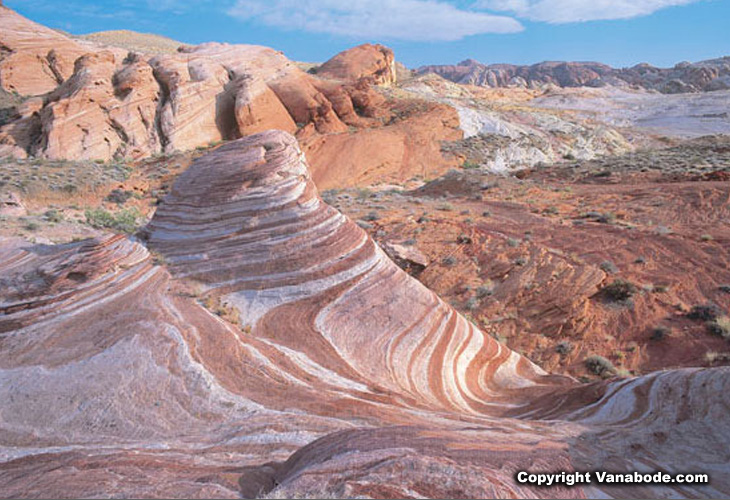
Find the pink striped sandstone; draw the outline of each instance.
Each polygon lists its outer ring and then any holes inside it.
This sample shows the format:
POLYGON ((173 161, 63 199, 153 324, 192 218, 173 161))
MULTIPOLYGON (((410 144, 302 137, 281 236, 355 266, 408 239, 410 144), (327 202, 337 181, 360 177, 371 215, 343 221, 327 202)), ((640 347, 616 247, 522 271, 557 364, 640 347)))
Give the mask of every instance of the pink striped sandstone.
POLYGON ((167 265, 157 266, 141 243, 117 236, 54 247, 24 247, 17 241, 5 241, 1 255, 0 396, 4 403, 0 424, 0 489, 8 496, 252 496, 280 484, 281 493, 437 497, 725 496, 730 492, 727 476, 730 422, 726 419, 730 371, 722 368, 663 372, 640 378, 583 385, 547 373, 487 336, 393 264, 356 225, 320 200, 294 137, 274 130, 229 143, 196 161, 177 181, 145 232, 148 246, 161 255, 167 265), (708 471, 714 479, 710 487, 530 489, 513 482, 514 470, 577 469, 708 471), (238 326, 211 313, 201 303, 223 308, 227 318, 241 317, 238 326))

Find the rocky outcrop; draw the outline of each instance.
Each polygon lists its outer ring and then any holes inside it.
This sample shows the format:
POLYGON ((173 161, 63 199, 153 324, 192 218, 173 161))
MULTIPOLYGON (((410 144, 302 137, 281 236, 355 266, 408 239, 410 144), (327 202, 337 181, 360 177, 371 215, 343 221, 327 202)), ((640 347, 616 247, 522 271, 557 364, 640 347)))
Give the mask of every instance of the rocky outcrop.
POLYGON ((541 88, 547 85, 555 85, 561 87, 578 87, 629 86, 637 88, 656 90, 663 93, 677 93, 722 90, 730 88, 730 56, 696 63, 680 63, 671 68, 657 68, 645 63, 628 68, 613 68, 603 64, 591 62, 545 62, 529 66, 521 66, 505 64, 486 65, 472 59, 468 59, 456 65, 444 65, 424 66, 418 69, 418 74, 435 73, 454 82, 487 87, 514 87, 541 88))
POLYGON ((4 90, 24 95, 40 95, 51 91, 72 75, 75 60, 89 51, 89 49, 55 31, 27 19, 8 8, 0 7, 0 70, 0 85, 4 90))
POLYGON ((364 44, 339 53, 317 69, 317 74, 323 78, 329 78, 354 82, 364 78, 377 85, 388 85, 396 82, 397 74, 394 55, 392 50, 379 44, 364 44))
POLYGON ((178 178, 142 236, 155 254, 128 237, 108 236, 62 245, 29 247, 17 240, 3 240, 0 249, 0 396, 4 402, 0 433, 0 488, 8 496, 256 497, 278 487, 278 496, 463 497, 545 497, 726 496, 730 490, 725 457, 730 433, 726 416, 729 369, 664 371, 647 377, 581 385, 566 377, 551 376, 483 332, 395 265, 359 227, 319 198, 295 138, 283 132, 265 132, 226 144, 202 157, 178 178), (594 483, 570 488, 539 488, 515 482, 515 471, 550 472, 557 470, 695 470, 710 473, 712 485, 647 484, 618 487, 594 483))
MULTIPOLYGON (((143 158, 156 154, 193 149, 271 129, 297 133, 324 187, 394 179, 426 170, 439 173, 457 164, 454 159, 442 157, 437 146, 442 141, 461 137, 454 113, 444 107, 413 114, 413 120, 407 124, 398 108, 404 104, 390 102, 372 86, 395 82, 393 51, 382 46, 364 45, 343 53, 324 65, 323 78, 305 73, 280 53, 267 47, 209 43, 155 56, 130 53, 113 47, 92 45, 83 46, 27 20, 5 8, 0 21, 9 28, 0 35, 0 42, 14 48, 3 61, 12 61, 14 57, 37 57, 36 47, 21 43, 22 33, 30 31, 37 45, 58 39, 57 48, 70 47, 64 54, 77 60, 51 82, 25 87, 11 87, 21 93, 47 93, 32 110, 19 114, 0 128, 0 156, 35 156, 53 159, 82 159, 143 158), (348 159, 345 166, 338 166, 333 153, 348 159), (375 154, 370 153, 375 140, 385 145, 375 154)), ((3 82, 22 81, 24 68, 33 69, 24 63, 0 73, 3 82)))

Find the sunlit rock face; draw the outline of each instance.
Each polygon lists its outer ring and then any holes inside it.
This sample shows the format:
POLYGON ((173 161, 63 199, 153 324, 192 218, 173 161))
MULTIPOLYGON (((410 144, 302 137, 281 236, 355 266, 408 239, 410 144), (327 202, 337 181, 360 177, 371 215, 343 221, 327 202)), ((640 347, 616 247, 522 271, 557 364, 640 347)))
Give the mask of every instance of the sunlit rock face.
POLYGON ((291 134, 269 131, 231 142, 200 158, 178 179, 139 240, 115 235, 55 246, 29 245, 18 240, 0 241, 0 489, 6 497, 252 497, 272 491, 282 496, 459 497, 719 497, 730 493, 727 477, 730 424, 727 417, 730 370, 721 368, 667 371, 640 378, 581 385, 569 378, 548 375, 523 357, 490 338, 391 262, 361 229, 318 197, 302 153, 291 134), (549 472, 578 469, 700 471, 711 474, 710 486, 652 485, 607 488, 596 483, 570 488, 537 488, 515 482, 516 471, 549 472))
POLYGON ((399 182, 417 175, 433 176, 458 165, 458 159, 441 155, 440 142, 462 138, 457 112, 449 106, 410 99, 388 99, 377 86, 395 83, 394 52, 383 45, 362 45, 338 54, 322 66, 322 76, 306 73, 276 49, 256 45, 213 43, 179 47, 177 53, 147 54, 70 38, 27 19, 8 8, 0 8, 0 88, 33 98, 32 110, 26 105, 12 111, 12 119, 0 127, 0 157, 94 160, 142 159, 159 154, 196 149, 272 129, 295 133, 310 159, 317 184, 323 189, 380 182, 399 182))

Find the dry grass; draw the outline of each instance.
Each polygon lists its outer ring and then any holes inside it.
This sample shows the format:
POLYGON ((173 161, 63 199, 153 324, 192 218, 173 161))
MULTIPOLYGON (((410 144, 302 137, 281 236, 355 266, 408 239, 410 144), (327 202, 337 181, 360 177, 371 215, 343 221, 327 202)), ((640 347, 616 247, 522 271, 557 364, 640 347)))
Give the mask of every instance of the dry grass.
POLYGON ((133 51, 154 54, 169 54, 176 53, 179 47, 186 44, 160 35, 143 33, 127 30, 115 30, 111 31, 103 31, 77 36, 76 38, 92 41, 103 44, 124 48, 133 51))

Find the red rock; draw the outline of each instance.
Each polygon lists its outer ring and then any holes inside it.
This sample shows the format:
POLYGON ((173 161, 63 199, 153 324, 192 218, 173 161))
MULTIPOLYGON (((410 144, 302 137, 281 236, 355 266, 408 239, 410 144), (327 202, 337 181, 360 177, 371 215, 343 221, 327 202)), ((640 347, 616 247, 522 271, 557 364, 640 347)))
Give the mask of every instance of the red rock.
POLYGON ((364 78, 378 85, 388 85, 396 82, 395 58, 392 50, 379 44, 364 44, 339 53, 317 69, 317 75, 323 78, 328 78, 354 82, 364 78))
POLYGON ((267 132, 227 143, 195 161, 176 181, 142 236, 157 253, 156 263, 140 241, 113 235, 62 245, 30 245, 15 239, 0 241, 0 398, 3 402, 0 451, 0 488, 7 497, 254 497, 276 490, 273 496, 466 497, 521 497, 688 496, 685 484, 543 488, 515 482, 516 471, 645 470, 647 455, 656 469, 709 471, 712 485, 692 485, 691 496, 725 496, 730 491, 725 456, 730 437, 725 410, 730 392, 730 369, 665 370, 645 377, 580 384, 568 378, 548 375, 526 359, 491 338, 391 262, 359 227, 320 199, 294 137, 282 132, 267 132))
POLYGON ((8 8, 0 7, 0 84, 4 90, 25 95, 40 95, 52 90, 72 74, 75 59, 89 51, 84 47, 59 33, 27 19, 8 8))

